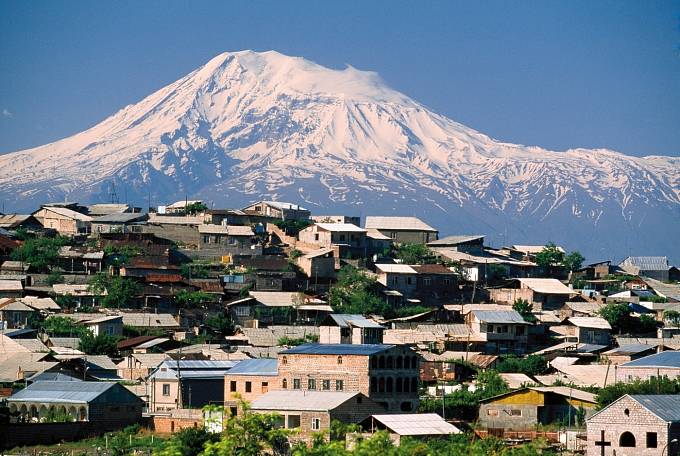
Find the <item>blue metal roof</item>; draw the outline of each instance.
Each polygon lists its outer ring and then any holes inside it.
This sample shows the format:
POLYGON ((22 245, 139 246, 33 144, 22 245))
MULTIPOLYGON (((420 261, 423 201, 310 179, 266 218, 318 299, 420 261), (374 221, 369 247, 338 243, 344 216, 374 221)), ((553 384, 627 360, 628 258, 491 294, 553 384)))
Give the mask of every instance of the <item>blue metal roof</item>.
POLYGON ((622 367, 647 367, 670 368, 675 368, 680 369, 680 351, 663 351, 665 352, 658 353, 635 360, 622 364, 622 367))
POLYGON ((118 383, 112 382, 58 381, 38 381, 19 391, 9 398, 8 401, 33 402, 56 402, 79 403, 85 404, 93 401, 99 396, 118 383))
POLYGON ((631 397, 653 413, 665 421, 670 422, 676 422, 680 421, 680 395, 631 395, 631 397))
POLYGON ((382 352, 391 348, 395 347, 395 345, 381 344, 323 344, 313 343, 311 344, 305 344, 282 351, 281 354, 300 354, 323 355, 371 355, 382 352))
POLYGON ((228 374, 249 375, 276 376, 278 373, 278 359, 257 358, 255 359, 248 359, 241 361, 228 371, 228 374))
POLYGON ((653 311, 639 304, 633 303, 629 303, 628 306, 631 311, 634 312, 641 314, 645 314, 653 311))

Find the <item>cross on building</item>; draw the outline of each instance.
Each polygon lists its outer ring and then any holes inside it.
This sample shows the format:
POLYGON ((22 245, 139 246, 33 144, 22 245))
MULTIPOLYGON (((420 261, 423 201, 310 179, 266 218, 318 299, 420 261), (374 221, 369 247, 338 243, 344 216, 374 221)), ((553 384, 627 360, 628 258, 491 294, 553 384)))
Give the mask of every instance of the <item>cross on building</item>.
POLYGON ((594 442, 595 445, 600 447, 601 452, 601 456, 605 456, 605 448, 609 446, 611 446, 611 442, 605 441, 605 431, 601 429, 601 440, 597 441, 594 442))

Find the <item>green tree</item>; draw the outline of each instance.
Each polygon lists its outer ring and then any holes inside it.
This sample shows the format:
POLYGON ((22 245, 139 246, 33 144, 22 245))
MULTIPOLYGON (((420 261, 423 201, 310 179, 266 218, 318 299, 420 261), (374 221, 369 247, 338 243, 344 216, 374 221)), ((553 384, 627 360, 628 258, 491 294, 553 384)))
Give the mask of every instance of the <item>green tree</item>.
POLYGON ((536 254, 536 262, 539 267, 549 268, 562 265, 564 260, 564 253, 553 242, 549 242, 540 252, 536 254))
POLYGON ((598 408, 603 408, 626 394, 634 395, 635 394, 641 395, 650 394, 680 394, 680 379, 670 379, 665 375, 660 377, 652 377, 647 380, 637 380, 627 383, 618 382, 600 389, 597 395, 598 408))
POLYGON ((627 303, 609 303, 600 309, 599 313, 601 317, 605 319, 612 327, 616 331, 620 334, 629 330, 632 326, 633 320, 631 316, 629 307, 627 303))
POLYGON ((205 321, 205 325, 214 331, 220 334, 225 335, 229 335, 233 334, 234 330, 234 323, 231 318, 223 314, 219 314, 208 317, 205 321))
POLYGON ((208 208, 207 205, 206 205, 201 202, 193 202, 195 203, 191 203, 186 206, 186 214, 191 215, 193 215, 205 212, 208 208))
POLYGON ((329 304, 339 313, 369 314, 373 313, 380 314, 387 316, 391 315, 391 310, 383 296, 381 296, 379 291, 380 287, 375 278, 369 276, 364 272, 350 265, 347 265, 342 267, 338 274, 338 278, 336 283, 329 292, 329 304))
POLYGON ((78 347, 79 350, 89 355, 101 355, 114 356, 117 352, 117 344, 119 338, 106 334, 100 334, 96 336, 89 331, 81 335, 78 347))
POLYGON ((636 333, 650 333, 656 331, 657 327, 657 323, 656 319, 652 316, 648 314, 644 314, 639 317, 638 321, 638 325, 635 325, 636 333))
POLYGON ((416 244, 404 243, 397 248, 395 256, 405 264, 423 264, 431 255, 429 250, 425 244, 416 244))
POLYGON ((129 306, 131 300, 142 293, 142 288, 138 283, 131 279, 120 276, 110 276, 105 273, 98 273, 91 278, 88 284, 88 288, 91 292, 102 295, 101 302, 101 306, 109 308, 119 308, 129 306))
POLYGON ((180 273, 183 278, 188 279, 200 279, 209 277, 209 272, 208 268, 204 265, 191 263, 185 263, 180 266, 180 273))
POLYGON ((175 300, 178 305, 183 308, 198 308, 205 307, 207 304, 215 301, 214 295, 201 291, 180 290, 175 296, 175 300))
POLYGON ((64 277, 59 270, 52 270, 48 275, 47 280, 46 278, 46 283, 51 286, 52 285, 65 282, 64 281, 64 277))
POLYGON ((50 316, 41 323, 41 329, 52 337, 80 337, 89 332, 86 327, 79 325, 73 320, 71 318, 58 316, 50 316))
POLYGON ((583 263, 585 259, 581 253, 577 251, 572 251, 564 257, 562 262, 566 269, 572 272, 581 268, 583 263))
POLYGON ((185 428, 174 433, 171 438, 164 442, 162 447, 157 450, 154 454, 158 456, 198 456, 204 449, 207 443, 216 443, 219 439, 219 434, 212 433, 203 428, 194 427, 196 428, 185 428))
POLYGON ((680 312, 673 310, 665 310, 663 314, 664 320, 670 322, 673 326, 677 327, 680 326, 680 312))
POLYGON ((519 313, 526 322, 533 323, 537 320, 536 316, 532 313, 533 305, 526 300, 519 298, 513 304, 512 308, 519 313))
POLYGON ((514 355, 507 355, 502 356, 497 366, 497 371, 504 373, 522 373, 530 376, 544 374, 548 367, 546 359, 539 355, 529 355, 525 358, 521 358, 514 355))
POLYGON ((43 272, 48 270, 49 268, 57 265, 58 254, 59 250, 63 246, 68 245, 69 239, 63 236, 57 236, 53 238, 46 237, 32 238, 26 239, 21 246, 14 250, 11 254, 11 259, 17 261, 28 263, 36 270, 43 272))

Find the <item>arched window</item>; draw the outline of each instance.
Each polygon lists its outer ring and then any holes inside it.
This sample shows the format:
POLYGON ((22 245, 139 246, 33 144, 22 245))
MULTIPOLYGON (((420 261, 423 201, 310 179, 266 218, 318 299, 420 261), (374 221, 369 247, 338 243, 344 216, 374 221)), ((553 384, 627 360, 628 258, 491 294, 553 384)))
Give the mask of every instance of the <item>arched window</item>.
POLYGON ((382 393, 385 392, 385 381, 384 377, 380 377, 378 383, 378 392, 382 393))
POLYGON ((386 367, 389 369, 393 368, 393 358, 392 356, 388 356, 387 358, 386 367))
POLYGON ((393 378, 389 377, 388 376, 386 383, 386 392, 391 393, 393 392, 393 378))
POLYGON ((379 358, 379 368, 384 369, 385 367, 385 357, 381 355, 379 358))
POLYGON ((282 364, 285 364, 283 365, 287 364, 287 356, 283 356, 282 359, 282 364))
POLYGON ((415 377, 411 379, 411 392, 417 392, 418 390, 418 379, 415 377))
POLYGON ((287 379, 284 378, 282 381, 282 387, 283 389, 287 389, 288 388, 288 384, 287 379))
POLYGON ((402 356, 398 356, 396 360, 396 367, 397 369, 401 369, 403 366, 403 360, 402 356))
POLYGON ((376 377, 371 377, 370 381, 371 387, 370 385, 371 392, 377 392, 377 381, 376 377))
POLYGON ((410 359, 407 355, 405 358, 404 356, 404 369, 409 369, 410 367, 410 359))
POLYGON ((622 447, 635 447, 636 445, 636 440, 634 435, 630 432, 627 431, 622 434, 621 435, 619 441, 619 446, 622 447))
POLYGON ((416 369, 418 365, 418 358, 415 356, 413 356, 411 360, 411 368, 416 369))
POLYGON ((378 367, 378 361, 377 357, 372 357, 371 360, 371 368, 375 369, 376 368, 378 367))
POLYGON ((402 391, 402 385, 403 381, 402 378, 397 378, 396 381, 396 391, 397 393, 401 393, 402 391))
POLYGON ((343 361, 342 356, 338 356, 337 359, 337 364, 340 365, 341 365, 343 361))

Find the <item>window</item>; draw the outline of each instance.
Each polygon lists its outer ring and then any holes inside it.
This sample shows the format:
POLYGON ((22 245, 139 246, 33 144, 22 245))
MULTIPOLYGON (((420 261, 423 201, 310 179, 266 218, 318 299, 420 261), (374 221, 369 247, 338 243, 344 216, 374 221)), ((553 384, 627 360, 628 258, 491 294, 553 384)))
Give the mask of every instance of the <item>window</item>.
POLYGON ((287 389, 288 388, 288 384, 287 379, 284 378, 282 381, 282 387, 283 389, 287 389))
POLYGON ((423 281, 423 285, 429 287, 431 284, 431 278, 424 278, 423 281))
POLYGON ((317 241, 319 240, 319 235, 317 232, 314 236, 314 240, 317 241))
POLYGON ((319 429, 320 431, 321 423, 321 419, 319 418, 312 418, 311 425, 312 430, 318 431, 319 429))
POLYGON ((446 286, 450 285, 450 279, 446 278, 443 280, 443 284, 446 286))
POLYGON ((390 232, 390 238, 392 239, 396 239, 397 237, 397 233, 395 232, 390 232))
POLYGON ((309 378, 311 379, 308 379, 308 389, 311 390, 315 390, 316 388, 316 381, 317 380, 309 378))
POLYGON ((490 416, 498 416, 498 410, 496 409, 487 409, 487 415, 490 416))
POLYGON ((237 390, 237 382, 235 381, 230 381, 230 392, 236 392, 237 390))
POLYGON ((300 426, 300 415, 288 415, 287 418, 287 428, 291 429, 294 428, 299 428, 300 426))
POLYGON ((519 336, 523 336, 524 334, 524 326, 520 326, 522 325, 516 327, 516 335, 519 336))
POLYGON ((203 239, 204 244, 209 244, 210 242, 210 237, 209 235, 205 235, 204 234, 203 239))
POLYGON ((323 380, 322 383, 322 390, 330 390, 330 380, 323 380))
POLYGON ((285 364, 283 365, 287 364, 287 358, 288 357, 284 356, 282 358, 282 364, 285 364))
POLYGON ((342 380, 336 380, 336 391, 343 391, 344 387, 344 381, 342 380))
POLYGON ((261 391, 263 394, 268 392, 268 382, 262 382, 261 387, 261 391))
POLYGON ((250 308, 246 306, 238 306, 234 309, 236 316, 242 317, 246 317, 249 316, 250 312, 250 308))
POLYGON ((622 447, 635 447, 636 445, 636 440, 634 436, 631 432, 624 432, 620 437, 619 442, 619 446, 622 447))
POLYGON ((522 411, 519 409, 511 409, 510 411, 510 415, 512 416, 516 416, 521 417, 522 415, 522 411))
POLYGON ((646 447, 649 448, 657 448, 657 433, 655 432, 647 432, 646 435, 646 447))
POLYGON ((407 277, 407 284, 410 285, 412 284, 412 277, 407 277))
POLYGON ((301 380, 299 379, 293 379, 293 389, 297 390, 301 389, 301 380))
POLYGON ((245 384, 245 392, 248 393, 252 392, 252 383, 250 381, 246 381, 245 384))
POLYGON ((341 234, 340 237, 340 242, 344 242, 346 240, 346 236, 343 234, 341 234))
POLYGON ((169 396, 170 394, 170 384, 163 384, 162 387, 162 395, 165 396, 169 396))
POLYGON ((337 364, 340 364, 338 365, 342 364, 342 356, 338 356, 337 359, 337 364))
POLYGON ((488 324, 490 325, 487 325, 487 332, 492 333, 493 333, 494 327, 492 324, 488 324))

